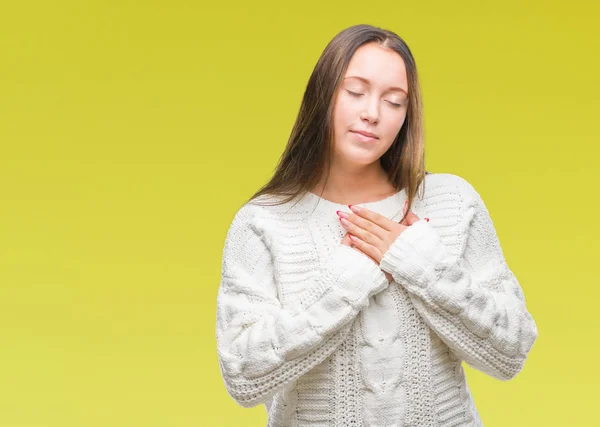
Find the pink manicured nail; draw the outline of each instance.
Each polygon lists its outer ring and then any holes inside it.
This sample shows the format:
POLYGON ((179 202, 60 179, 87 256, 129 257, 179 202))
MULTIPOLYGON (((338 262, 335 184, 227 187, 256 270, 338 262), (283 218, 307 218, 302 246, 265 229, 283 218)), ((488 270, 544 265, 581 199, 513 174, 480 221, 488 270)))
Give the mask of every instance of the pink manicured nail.
POLYGON ((428 218, 423 218, 428 222, 431 220, 428 218))

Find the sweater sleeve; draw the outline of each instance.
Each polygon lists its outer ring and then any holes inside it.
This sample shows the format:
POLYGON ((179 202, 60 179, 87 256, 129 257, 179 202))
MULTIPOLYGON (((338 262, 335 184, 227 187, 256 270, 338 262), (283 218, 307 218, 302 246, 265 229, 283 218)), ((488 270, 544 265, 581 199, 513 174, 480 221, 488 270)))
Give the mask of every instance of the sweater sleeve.
POLYGON ((304 291, 292 302, 282 305, 278 297, 278 285, 274 267, 274 254, 256 224, 256 213, 246 204, 236 214, 228 230, 223 250, 222 273, 217 299, 216 338, 220 370, 228 393, 242 407, 252 407, 266 402, 277 392, 327 358, 347 335, 357 314, 369 304, 369 297, 386 289, 389 283, 379 265, 360 251, 340 243, 330 254, 323 267, 303 285, 304 291))
POLYGON ((528 354, 538 335, 536 324, 527 309, 523 292, 517 279, 507 264, 488 210, 480 196, 470 183, 461 178, 460 188, 464 190, 465 210, 460 220, 464 238, 459 257, 450 256, 434 227, 428 222, 421 220, 414 223, 397 238, 383 256, 380 265, 383 270, 392 274, 394 281, 405 287, 422 318, 456 355, 474 368, 500 380, 510 380, 522 370, 528 354))

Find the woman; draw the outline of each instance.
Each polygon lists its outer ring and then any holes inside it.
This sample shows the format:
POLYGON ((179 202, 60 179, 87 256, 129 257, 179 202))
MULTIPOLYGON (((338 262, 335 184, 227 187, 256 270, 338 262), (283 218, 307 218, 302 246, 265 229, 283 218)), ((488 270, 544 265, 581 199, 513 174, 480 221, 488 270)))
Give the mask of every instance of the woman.
POLYGON ((474 426, 482 424, 465 379, 462 362, 503 381, 520 373, 538 332, 517 279, 508 267, 486 206, 473 186, 458 175, 425 173, 421 98, 414 59, 406 43, 394 33, 368 25, 357 25, 340 32, 326 47, 310 77, 296 123, 273 178, 236 212, 228 231, 223 252, 222 278, 218 293, 216 335, 220 368, 228 393, 244 408, 265 404, 269 415, 269 426, 474 426), (415 199, 419 187, 423 194, 415 199))

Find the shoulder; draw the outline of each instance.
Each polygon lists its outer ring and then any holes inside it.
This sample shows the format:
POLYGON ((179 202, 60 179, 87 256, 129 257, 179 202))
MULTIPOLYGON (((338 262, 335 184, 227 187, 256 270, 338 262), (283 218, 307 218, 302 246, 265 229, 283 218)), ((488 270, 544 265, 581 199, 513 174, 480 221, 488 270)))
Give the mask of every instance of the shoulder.
POLYGON ((240 207, 235 211, 227 229, 223 244, 222 255, 223 253, 222 266, 224 274, 232 274, 232 266, 243 267, 249 271, 267 255, 268 249, 263 237, 261 230, 261 225, 265 217, 262 207, 247 202, 240 207))
POLYGON ((458 235, 467 235, 473 232, 473 221, 485 221, 487 227, 491 221, 489 212, 480 194, 472 182, 459 175, 450 173, 437 173, 426 175, 424 197, 424 203, 427 207, 426 209, 432 211, 430 215, 440 217, 449 227, 452 223, 458 235))
POLYGON ((236 263, 243 263, 251 268, 265 261, 266 257, 273 257, 278 254, 281 246, 278 242, 282 236, 289 230, 286 224, 287 219, 282 215, 281 211, 290 208, 285 205, 271 206, 262 202, 273 202, 272 197, 262 196, 247 202, 240 206, 234 213, 226 233, 223 249, 223 261, 234 259, 236 263))
POLYGON ((234 212, 227 234, 227 239, 230 239, 233 234, 243 234, 247 238, 251 235, 260 236, 264 238, 265 230, 278 227, 282 217, 282 211, 286 210, 286 205, 271 205, 262 203, 271 203, 278 200, 276 196, 259 196, 259 197, 245 203, 234 212))
POLYGON ((463 177, 459 175, 450 173, 430 173, 426 175, 424 182, 425 194, 431 196, 437 196, 443 194, 451 195, 456 200, 460 202, 463 208, 480 203, 481 199, 480 195, 473 184, 463 177))
POLYGON ((495 226, 490 213, 482 197, 479 192, 472 183, 463 177, 455 174, 445 173, 428 175, 428 181, 425 185, 427 190, 435 194, 436 188, 441 197, 436 197, 444 202, 432 201, 431 204, 436 204, 445 205, 446 211, 452 213, 451 217, 455 218, 458 229, 458 235, 469 237, 474 241, 497 241, 495 226))
POLYGON ((227 234, 227 239, 229 240, 233 234, 246 233, 244 234, 253 233, 258 233, 259 225, 264 218, 266 213, 263 207, 251 202, 246 202, 240 207, 234 213, 229 226, 227 234))

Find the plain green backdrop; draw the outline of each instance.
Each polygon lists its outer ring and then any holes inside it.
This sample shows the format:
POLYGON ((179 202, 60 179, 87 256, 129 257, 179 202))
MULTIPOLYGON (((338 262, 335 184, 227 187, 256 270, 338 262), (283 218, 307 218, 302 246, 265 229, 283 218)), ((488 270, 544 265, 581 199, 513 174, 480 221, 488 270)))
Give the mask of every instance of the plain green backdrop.
POLYGON ((342 29, 362 22, 393 30, 406 40, 416 58, 424 100, 427 170, 462 175, 480 192, 492 216, 508 262, 523 287, 529 309, 538 324, 539 337, 522 372, 512 381, 500 382, 466 366, 469 385, 485 426, 597 426, 598 370, 598 214, 599 16, 599 3, 588 1, 419 1, 247 2, 137 1, 6 1, 0 14, 0 427, 118 427, 265 426, 265 407, 242 409, 226 393, 217 364, 214 328, 223 243, 231 218, 244 201, 271 176, 292 128, 309 75, 326 44, 342 29))

